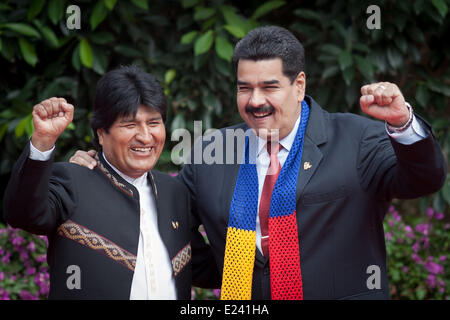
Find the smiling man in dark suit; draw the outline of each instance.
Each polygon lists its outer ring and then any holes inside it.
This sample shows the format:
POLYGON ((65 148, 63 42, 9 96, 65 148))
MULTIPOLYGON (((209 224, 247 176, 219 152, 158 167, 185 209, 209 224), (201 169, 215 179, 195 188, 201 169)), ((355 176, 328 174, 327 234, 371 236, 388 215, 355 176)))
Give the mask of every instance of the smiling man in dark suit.
MULTIPOLYGON (((361 88, 360 106, 365 113, 385 123, 350 114, 334 114, 326 112, 313 99, 305 94, 304 51, 302 45, 288 30, 278 27, 262 27, 253 30, 236 44, 233 59, 237 74, 237 106, 244 123, 232 128, 251 129, 244 151, 251 153, 254 149, 255 162, 244 161, 240 164, 195 164, 195 158, 178 175, 189 189, 193 200, 193 220, 204 225, 219 268, 222 273, 222 298, 229 299, 385 299, 389 297, 384 236, 382 221, 392 198, 414 198, 437 191, 445 181, 445 161, 428 124, 415 115, 396 84, 384 82, 366 85, 361 88), (379 281, 376 287, 371 285, 372 268, 378 272, 379 281)), ((203 148, 212 142, 208 139, 204 139, 203 148)), ((225 130, 221 130, 225 141, 225 130)))
MULTIPOLYGON (((237 107, 245 123, 220 130, 224 141, 229 137, 226 130, 247 131, 245 146, 223 143, 222 163, 206 164, 194 158, 215 139, 200 139, 194 147, 202 150, 192 152, 192 158, 179 174, 179 178, 188 187, 192 200, 193 238, 199 238, 196 232, 201 223, 205 228, 218 269, 222 275, 222 299, 388 299, 389 295, 383 223, 390 201, 394 198, 416 198, 439 190, 445 180, 446 165, 441 151, 428 124, 415 114, 395 84, 383 82, 366 85, 361 88, 360 106, 365 113, 384 122, 371 120, 354 114, 328 113, 306 94, 306 76, 304 72, 304 50, 299 41, 287 29, 272 26, 255 28, 236 44, 233 59, 237 73, 237 107), (235 164, 227 164, 229 151, 234 153, 235 164), (234 149, 228 150, 228 145, 234 145, 234 149)), ((81 164, 89 157, 84 153, 72 160, 81 164)))
POLYGON ((165 140, 166 99, 160 85, 154 77, 134 67, 123 67, 104 75, 97 85, 92 122, 92 126, 99 149, 97 157, 98 165, 94 171, 69 163, 54 163, 52 157, 56 141, 73 119, 74 107, 62 98, 51 98, 41 102, 33 108, 34 133, 14 168, 5 195, 4 208, 5 219, 10 225, 33 233, 47 235, 49 239, 48 258, 50 269, 50 299, 191 299, 191 248, 188 217, 189 195, 184 185, 168 175, 152 170, 161 154, 165 140))

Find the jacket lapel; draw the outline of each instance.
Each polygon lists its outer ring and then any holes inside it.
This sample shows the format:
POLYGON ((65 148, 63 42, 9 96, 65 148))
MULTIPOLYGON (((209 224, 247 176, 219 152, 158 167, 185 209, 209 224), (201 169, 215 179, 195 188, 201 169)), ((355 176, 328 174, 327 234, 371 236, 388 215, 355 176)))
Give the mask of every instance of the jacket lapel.
POLYGON ((149 183, 152 189, 155 201, 156 208, 157 212, 157 217, 158 229, 162 240, 169 254, 170 259, 172 259, 174 255, 175 241, 177 239, 173 236, 173 232, 177 226, 172 226, 171 222, 177 223, 176 217, 173 217, 170 209, 165 207, 170 203, 161 198, 163 194, 170 194, 170 192, 165 192, 165 186, 157 180, 157 176, 152 173, 152 171, 149 171, 148 176, 149 183))
POLYGON ((96 154, 95 158, 98 164, 98 168, 106 178, 108 178, 113 185, 128 196, 135 199, 139 201, 139 196, 137 190, 134 186, 130 184, 112 169, 105 160, 103 156, 101 150, 96 154))
POLYGON ((180 273, 191 261, 191 246, 190 242, 182 243, 183 247, 180 246, 180 239, 185 236, 184 232, 180 231, 179 218, 176 214, 171 206, 172 204, 169 199, 163 197, 172 193, 174 191, 166 189, 169 187, 159 178, 160 173, 149 171, 148 178, 151 186, 155 201, 156 211, 157 209, 158 230, 165 247, 168 253, 171 262, 173 274, 175 278, 177 288, 179 288, 181 284, 177 277, 180 273))
POLYGON ((296 201, 298 202, 303 191, 310 179, 318 168, 323 157, 323 155, 318 146, 327 142, 326 129, 326 120, 325 115, 321 107, 310 97, 306 95, 305 99, 310 107, 310 113, 305 135, 302 157, 297 184, 296 195, 296 201))

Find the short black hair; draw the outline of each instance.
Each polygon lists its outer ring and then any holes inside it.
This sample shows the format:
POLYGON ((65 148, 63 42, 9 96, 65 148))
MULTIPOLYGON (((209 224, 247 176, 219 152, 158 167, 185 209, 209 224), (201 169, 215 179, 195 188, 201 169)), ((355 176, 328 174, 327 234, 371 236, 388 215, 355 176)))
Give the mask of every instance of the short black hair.
POLYGON ((163 89, 157 79, 152 75, 147 73, 135 66, 123 66, 107 73, 98 81, 95 94, 93 114, 91 120, 91 126, 94 136, 94 144, 96 148, 100 148, 97 132, 97 129, 104 129, 107 133, 111 126, 118 117, 132 115, 134 118, 140 106, 143 105, 152 108, 160 113, 165 123, 166 117, 167 101, 163 89))
POLYGON ((264 26, 253 29, 236 44, 233 56, 233 61, 236 72, 238 65, 240 59, 245 59, 257 61, 278 58, 282 59, 283 73, 292 83, 300 72, 304 70, 305 59, 304 56, 304 49, 302 45, 299 41, 291 32, 284 28, 277 26, 264 26))

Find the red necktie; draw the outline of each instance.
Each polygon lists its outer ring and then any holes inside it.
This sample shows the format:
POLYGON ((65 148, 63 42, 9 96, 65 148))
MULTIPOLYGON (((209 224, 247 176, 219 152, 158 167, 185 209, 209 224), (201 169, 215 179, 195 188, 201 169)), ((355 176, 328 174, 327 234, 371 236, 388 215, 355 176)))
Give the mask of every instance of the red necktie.
POLYGON ((269 154, 270 158, 270 162, 268 170, 265 178, 260 201, 259 214, 261 233, 261 244, 263 255, 267 257, 268 250, 269 246, 269 218, 271 198, 274 187, 278 176, 281 170, 281 166, 278 157, 278 153, 281 147, 282 146, 278 143, 272 146, 270 140, 267 143, 267 150, 269 154))

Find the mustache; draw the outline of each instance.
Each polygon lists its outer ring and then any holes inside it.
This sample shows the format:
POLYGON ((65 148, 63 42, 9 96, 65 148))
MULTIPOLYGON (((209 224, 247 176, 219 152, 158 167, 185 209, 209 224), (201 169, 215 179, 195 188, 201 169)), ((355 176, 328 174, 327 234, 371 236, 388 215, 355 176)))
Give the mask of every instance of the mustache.
POLYGON ((264 105, 259 107, 255 107, 248 105, 245 108, 245 112, 249 113, 253 113, 254 112, 259 113, 274 112, 275 110, 273 106, 269 105, 264 105))

